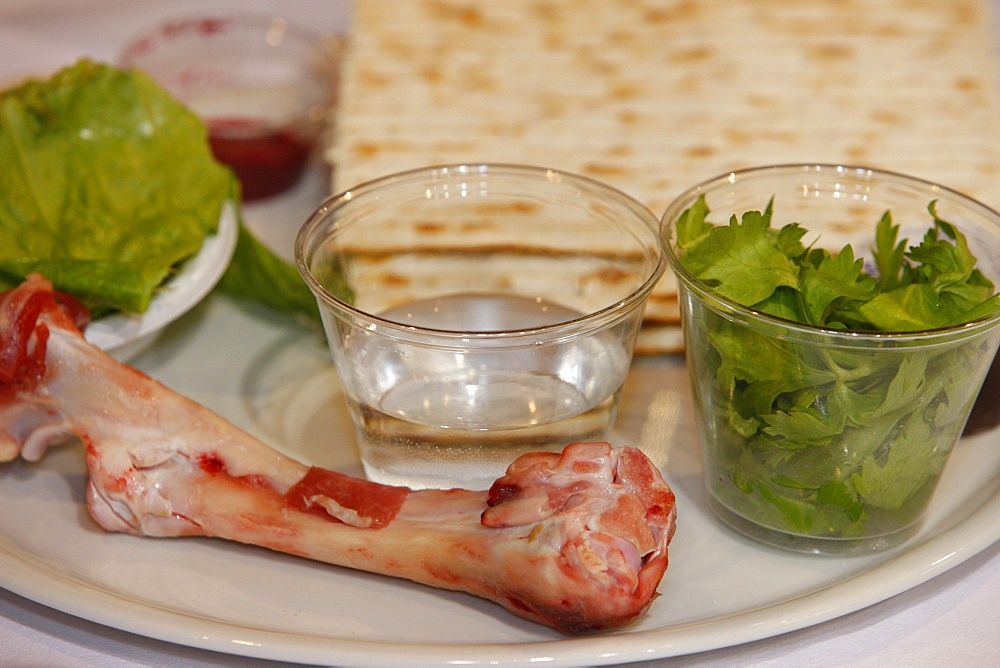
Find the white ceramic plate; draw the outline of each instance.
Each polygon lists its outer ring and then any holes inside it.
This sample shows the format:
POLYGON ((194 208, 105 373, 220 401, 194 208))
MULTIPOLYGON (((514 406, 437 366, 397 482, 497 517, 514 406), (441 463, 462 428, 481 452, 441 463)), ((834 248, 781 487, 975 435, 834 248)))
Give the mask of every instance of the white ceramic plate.
MULTIPOLYGON (((905 591, 965 561, 1000 538, 1000 431, 996 430, 960 442, 945 474, 926 525, 916 538, 898 551, 872 556, 843 558, 796 555, 757 545, 722 528, 705 510, 684 365, 680 358, 638 359, 625 387, 615 441, 639 443, 653 450, 678 498, 678 530, 670 549, 671 565, 648 614, 627 630, 573 639, 515 618, 495 605, 473 597, 320 564, 251 547, 209 539, 154 539, 104 533, 91 521, 83 504, 86 475, 80 450, 53 451, 42 463, 0 465, 0 585, 32 600, 91 621, 183 645, 267 659, 338 665, 471 664, 601 665, 676 656, 748 642, 803 628, 846 614, 905 591)), ((211 296, 195 318, 183 318, 137 361, 139 368, 224 415, 234 423, 304 461, 356 474, 360 472, 340 392, 320 334, 255 314, 219 296, 211 296)))
POLYGON ((150 346, 162 329, 194 307, 215 287, 227 268, 234 252, 238 236, 238 224, 235 207, 230 201, 223 208, 216 234, 207 237, 199 253, 185 262, 177 273, 158 289, 147 310, 141 314, 118 312, 93 321, 86 329, 86 339, 96 346, 122 360, 130 360, 150 346))

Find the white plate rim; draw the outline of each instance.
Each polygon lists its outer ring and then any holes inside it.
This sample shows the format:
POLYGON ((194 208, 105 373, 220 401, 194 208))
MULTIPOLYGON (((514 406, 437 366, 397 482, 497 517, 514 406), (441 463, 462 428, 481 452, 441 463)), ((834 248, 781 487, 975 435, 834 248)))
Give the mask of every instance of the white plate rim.
POLYGON ((158 640, 196 648, 255 658, 323 664, 335 657, 337 663, 355 665, 415 665, 419 664, 512 665, 543 663, 554 666, 599 665, 675 657, 760 640, 822 623, 887 599, 919 585, 959 565, 999 540, 1000 490, 998 486, 961 521, 947 529, 926 525, 915 542, 850 578, 809 593, 775 601, 754 610, 660 628, 617 634, 611 644, 606 635, 522 643, 453 645, 355 640, 280 632, 198 616, 138 599, 71 574, 64 564, 31 561, 31 555, 0 535, 0 586, 26 598, 77 617, 158 640))

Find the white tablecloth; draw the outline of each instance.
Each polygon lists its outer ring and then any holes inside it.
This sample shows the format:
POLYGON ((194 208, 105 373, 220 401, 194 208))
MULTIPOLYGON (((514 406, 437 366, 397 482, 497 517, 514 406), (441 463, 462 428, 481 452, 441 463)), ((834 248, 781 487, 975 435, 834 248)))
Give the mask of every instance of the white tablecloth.
MULTIPOLYGON (((954 569, 904 593, 860 611, 812 627, 744 645, 660 662, 680 666, 734 665, 859 666, 1000 666, 1000 546, 999 542, 954 569)), ((217 6, 240 6, 262 9, 277 5, 283 14, 325 33, 343 27, 346 15, 344 3, 320 0, 293 2, 180 2, 140 3, 123 0, 77 0, 49 3, 32 0, 6 0, 0 7, 0 83, 55 69, 85 55, 111 61, 127 38, 159 17, 217 6)), ((50 609, 0 588, 0 664, 21 666, 256 665, 256 661, 174 645, 112 629, 50 609)), ((311 199, 322 195, 326 186, 322 174, 315 174, 283 204, 294 207, 293 216, 304 215, 311 199)), ((269 216, 279 204, 271 203, 248 208, 248 219, 269 216)))

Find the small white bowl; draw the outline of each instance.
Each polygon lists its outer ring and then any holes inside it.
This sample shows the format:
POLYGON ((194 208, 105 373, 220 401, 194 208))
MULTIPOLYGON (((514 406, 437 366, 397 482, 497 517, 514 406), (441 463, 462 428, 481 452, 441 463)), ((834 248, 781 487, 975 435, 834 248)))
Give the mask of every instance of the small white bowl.
POLYGON ((224 206, 216 234, 206 238, 200 252, 181 266, 179 272, 158 289, 146 311, 140 314, 120 312, 97 319, 90 323, 85 330, 85 338, 92 344, 122 361, 128 361, 147 349, 166 326, 187 312, 203 299, 219 282, 232 259, 238 236, 239 228, 235 206, 230 202, 224 206))

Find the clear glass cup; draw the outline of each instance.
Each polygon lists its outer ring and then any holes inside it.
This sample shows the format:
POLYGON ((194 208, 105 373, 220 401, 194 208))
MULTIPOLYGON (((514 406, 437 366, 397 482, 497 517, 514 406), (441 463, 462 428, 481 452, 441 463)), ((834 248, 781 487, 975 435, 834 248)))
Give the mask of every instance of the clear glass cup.
POLYGON ((523 452, 560 448, 577 440, 603 440, 612 422, 633 353, 647 297, 665 268, 655 215, 638 202, 613 188, 586 178, 540 167, 501 165, 458 165, 423 168, 365 183, 328 199, 301 228, 294 247, 298 266, 317 299, 356 432, 361 461, 369 479, 414 487, 486 488, 523 452))
POLYGON ((908 246, 919 244, 933 223, 927 207, 935 200, 937 213, 964 233, 983 273, 996 284, 1000 278, 1000 214, 952 190, 914 178, 864 168, 829 165, 783 165, 732 172, 693 187, 674 201, 663 215, 661 233, 667 258, 679 281, 687 360, 695 402, 709 504, 723 522, 758 541, 802 552, 847 554, 871 552, 895 546, 916 533, 949 455, 960 435, 1000 340, 1000 317, 987 318, 952 327, 905 333, 875 333, 821 328, 774 317, 731 301, 687 270, 677 245, 677 219, 701 196, 705 196, 711 223, 724 224, 748 211, 762 211, 774 197, 772 229, 796 221, 809 232, 801 241, 837 252, 847 243, 871 266, 877 222, 888 209, 908 246))
POLYGON ((244 201, 253 201, 277 195, 293 187, 300 179, 322 133, 327 112, 334 102, 337 85, 338 54, 318 37, 280 17, 231 12, 214 15, 171 18, 129 41, 119 59, 124 67, 142 69, 201 118, 206 125, 215 158, 233 168, 241 184, 244 201))

